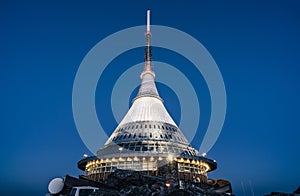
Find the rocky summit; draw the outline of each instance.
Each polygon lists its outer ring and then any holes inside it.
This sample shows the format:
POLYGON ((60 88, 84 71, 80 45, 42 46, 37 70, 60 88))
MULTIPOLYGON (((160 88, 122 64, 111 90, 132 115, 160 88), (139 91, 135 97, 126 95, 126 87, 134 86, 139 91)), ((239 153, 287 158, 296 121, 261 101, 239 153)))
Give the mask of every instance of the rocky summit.
POLYGON ((195 195, 202 196, 217 196, 228 195, 223 191, 231 185, 228 181, 222 180, 213 180, 208 183, 201 183, 189 182, 184 185, 184 189, 181 189, 180 185, 176 183, 176 179, 166 179, 158 177, 148 176, 135 171, 122 170, 118 170, 111 174, 103 186, 100 187, 99 190, 91 194, 93 196, 109 196, 113 195, 117 196, 122 195, 122 196, 133 195, 156 196, 161 195, 178 195, 191 196, 195 195))

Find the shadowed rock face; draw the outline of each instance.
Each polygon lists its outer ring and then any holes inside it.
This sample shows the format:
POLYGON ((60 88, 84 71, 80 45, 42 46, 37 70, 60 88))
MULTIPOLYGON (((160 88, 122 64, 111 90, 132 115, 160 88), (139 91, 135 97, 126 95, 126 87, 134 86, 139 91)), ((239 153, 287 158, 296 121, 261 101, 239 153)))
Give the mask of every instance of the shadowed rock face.
POLYGON ((214 180, 214 184, 206 184, 194 183, 190 182, 184 184, 184 188, 180 189, 178 184, 175 179, 171 178, 167 178, 148 176, 135 171, 121 170, 117 170, 116 172, 112 173, 109 177, 106 182, 106 186, 101 188, 96 192, 92 194, 92 196, 117 195, 141 195, 148 196, 161 195, 183 195, 181 196, 190 195, 203 195, 212 196, 231 195, 231 186, 229 182, 224 180, 214 180))

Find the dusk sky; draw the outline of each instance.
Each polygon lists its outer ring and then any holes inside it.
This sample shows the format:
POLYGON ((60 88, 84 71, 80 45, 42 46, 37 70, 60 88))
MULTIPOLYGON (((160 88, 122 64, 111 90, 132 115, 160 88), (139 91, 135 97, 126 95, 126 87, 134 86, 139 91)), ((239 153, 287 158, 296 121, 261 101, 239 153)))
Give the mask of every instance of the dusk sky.
MULTIPOLYGON (((215 159, 218 164, 217 170, 209 174, 210 178, 230 180, 235 195, 251 195, 251 186, 256 196, 275 191, 291 192, 300 186, 300 160, 299 151, 300 125, 299 121, 300 101, 300 3, 296 1, 175 1, 166 1, 134 0, 124 1, 0 1, 0 38, 1 132, 0 195, 45 195, 49 181, 55 177, 62 177, 67 174, 77 176, 83 173, 77 167, 77 163, 85 154, 92 155, 79 136, 74 122, 72 108, 72 96, 73 84, 77 70, 85 56, 99 41, 112 34, 123 29, 145 24, 146 9, 151 9, 151 21, 153 25, 162 25, 178 29, 192 36, 203 44, 217 63, 225 84, 227 99, 227 110, 225 122, 221 133, 215 145, 207 154, 208 158, 215 159)), ((97 115, 108 135, 118 126, 109 108, 112 87, 117 78, 127 69, 143 61, 144 48, 140 47, 118 56, 106 69, 100 79, 102 86, 97 86, 96 97, 97 115)), ((153 47, 153 60, 171 64, 186 75, 195 88, 200 101, 201 117, 198 132, 192 143, 195 148, 199 148, 210 118, 210 96, 206 85, 200 73, 193 72, 191 63, 177 53, 165 49, 153 47)), ((180 118, 179 99, 168 84, 158 84, 158 90, 167 108, 177 124, 180 118)), ((135 96, 136 89, 132 89, 131 99, 135 96)), ((145 32, 141 32, 142 39, 145 32)))

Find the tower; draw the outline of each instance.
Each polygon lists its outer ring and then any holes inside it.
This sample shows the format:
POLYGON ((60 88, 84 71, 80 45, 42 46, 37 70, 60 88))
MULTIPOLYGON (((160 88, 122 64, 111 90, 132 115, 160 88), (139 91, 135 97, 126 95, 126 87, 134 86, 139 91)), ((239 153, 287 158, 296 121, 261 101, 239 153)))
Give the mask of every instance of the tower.
POLYGON ((166 109, 155 85, 155 74, 152 68, 152 53, 151 42, 150 19, 150 12, 148 9, 147 14, 147 23, 145 51, 144 68, 141 74, 141 84, 137 95, 134 99, 131 107, 125 116, 106 142, 102 148, 97 151, 97 156, 87 157, 78 162, 78 167, 82 170, 86 172, 86 177, 95 181, 105 181, 109 175, 118 169, 131 170, 139 171, 148 175, 159 176, 167 178, 171 177, 179 180, 186 181, 199 180, 197 181, 207 182, 207 173, 217 168, 216 162, 203 156, 198 156, 198 151, 191 146, 179 128, 173 120, 166 109))

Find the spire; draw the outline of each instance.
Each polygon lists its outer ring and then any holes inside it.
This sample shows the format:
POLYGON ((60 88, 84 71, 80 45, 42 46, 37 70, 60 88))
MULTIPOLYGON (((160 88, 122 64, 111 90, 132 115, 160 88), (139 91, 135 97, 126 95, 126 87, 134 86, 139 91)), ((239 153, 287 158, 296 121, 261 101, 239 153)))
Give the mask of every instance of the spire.
POLYGON ((147 33, 151 34, 150 33, 150 10, 147 10, 147 33))
POLYGON ((133 100, 135 100, 140 97, 155 97, 161 100, 161 98, 160 98, 154 81, 155 75, 155 74, 152 70, 152 52, 151 41, 150 22, 150 10, 147 10, 147 21, 146 38, 145 53, 144 66, 144 70, 141 74, 141 76, 142 82, 138 93, 136 98, 133 100))
POLYGON ((151 40, 150 23, 150 10, 147 10, 147 25, 146 38, 145 55, 145 60, 144 71, 152 71, 152 53, 151 40))

